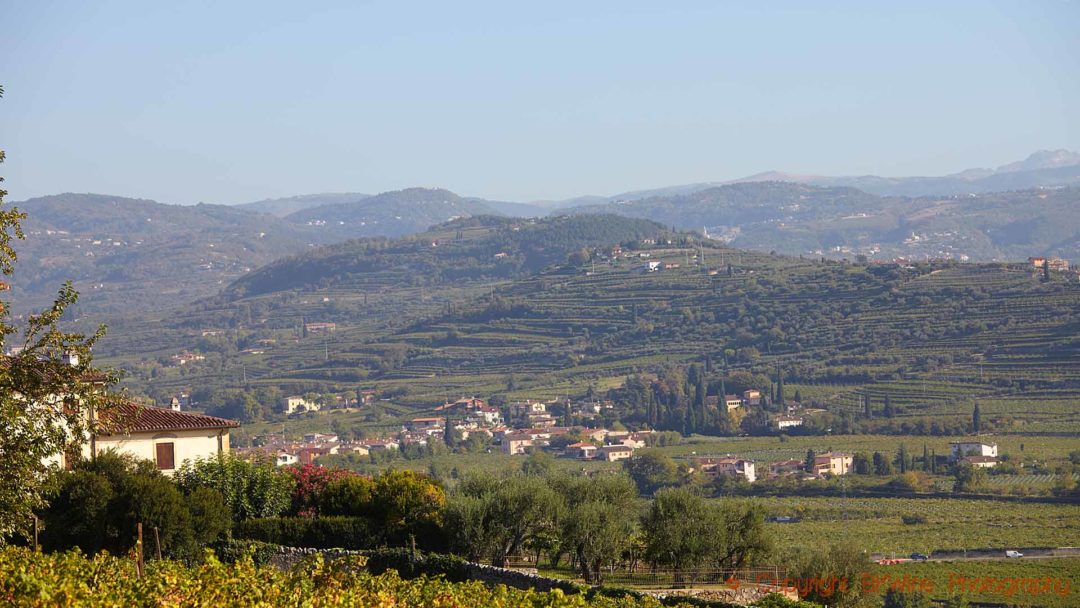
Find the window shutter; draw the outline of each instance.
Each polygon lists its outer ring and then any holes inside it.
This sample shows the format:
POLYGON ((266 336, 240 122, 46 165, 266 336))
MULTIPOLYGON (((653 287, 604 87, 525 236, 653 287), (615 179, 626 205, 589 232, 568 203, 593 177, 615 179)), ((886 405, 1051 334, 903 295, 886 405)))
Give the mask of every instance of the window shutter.
POLYGON ((170 470, 174 469, 174 443, 171 442, 167 443, 156 443, 156 456, 157 468, 160 470, 170 470))

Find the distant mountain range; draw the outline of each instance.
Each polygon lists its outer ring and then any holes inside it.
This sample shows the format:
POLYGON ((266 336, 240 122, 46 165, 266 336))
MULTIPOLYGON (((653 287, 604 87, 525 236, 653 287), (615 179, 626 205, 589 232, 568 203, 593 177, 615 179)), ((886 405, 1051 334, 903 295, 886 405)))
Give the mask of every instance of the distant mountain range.
POLYGON ((1080 256, 1080 188, 1052 188, 966 195, 910 198, 877 196, 851 187, 821 187, 806 184, 774 181, 737 183, 688 193, 577 207, 569 211, 577 214, 602 213, 649 219, 684 229, 697 229, 739 248, 833 257, 854 257, 865 254, 869 259, 911 259, 950 258, 964 261, 1016 260, 1035 255, 1052 255, 1075 259, 1080 256))
POLYGON ((234 279, 277 258, 302 252, 311 247, 364 237, 397 237, 419 233, 455 218, 482 216, 542 217, 551 214, 611 214, 652 220, 668 226, 704 231, 735 246, 760 250, 839 257, 947 257, 976 260, 1013 259, 1046 254, 1080 258, 1080 154, 1060 150, 1036 152, 1026 159, 994 169, 973 169, 945 177, 908 178, 804 176, 771 172, 724 184, 703 183, 624 193, 611 197, 585 196, 558 202, 516 203, 461 196, 444 189, 414 188, 374 195, 355 193, 314 194, 235 205, 179 206, 106 195, 62 194, 15 203, 29 213, 27 242, 16 245, 21 258, 13 282, 13 311, 17 314, 49 303, 60 283, 71 278, 84 296, 78 312, 123 312, 135 309, 160 309, 215 293, 234 279))
POLYGON ((704 182, 625 192, 611 196, 585 196, 545 203, 551 208, 570 208, 579 206, 666 196, 685 195, 720 186, 748 182, 780 181, 828 187, 851 187, 882 196, 904 196, 911 197, 956 195, 1047 187, 1080 185, 1080 153, 1062 149, 1037 151, 1025 159, 993 169, 975 168, 944 176, 930 177, 830 176, 799 174, 780 171, 769 171, 738 179, 718 182, 704 182))

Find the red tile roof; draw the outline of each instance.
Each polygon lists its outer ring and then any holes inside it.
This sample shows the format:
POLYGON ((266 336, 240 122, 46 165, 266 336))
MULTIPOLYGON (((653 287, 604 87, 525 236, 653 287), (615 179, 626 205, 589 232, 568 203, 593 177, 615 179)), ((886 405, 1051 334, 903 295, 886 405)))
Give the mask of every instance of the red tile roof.
POLYGON ((205 415, 154 407, 146 407, 131 403, 126 403, 119 407, 117 411, 119 425, 128 432, 147 432, 233 428, 241 425, 238 421, 205 415))

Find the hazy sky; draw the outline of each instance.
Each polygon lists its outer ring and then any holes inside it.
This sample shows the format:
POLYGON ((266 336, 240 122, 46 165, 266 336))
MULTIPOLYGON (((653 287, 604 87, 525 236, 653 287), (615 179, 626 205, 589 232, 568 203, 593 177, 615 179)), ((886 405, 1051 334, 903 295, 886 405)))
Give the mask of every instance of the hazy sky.
POLYGON ((416 185, 445 187, 462 194, 509 200, 553 199, 699 181, 726 180, 770 169, 827 174, 939 174, 1011 162, 1041 148, 1080 148, 1080 1, 950 2, 529 2, 69 2, 0 0, 0 144, 9 159, 0 169, 13 200, 66 191, 108 193, 176 203, 239 202, 294 194, 333 191, 378 192, 416 185))

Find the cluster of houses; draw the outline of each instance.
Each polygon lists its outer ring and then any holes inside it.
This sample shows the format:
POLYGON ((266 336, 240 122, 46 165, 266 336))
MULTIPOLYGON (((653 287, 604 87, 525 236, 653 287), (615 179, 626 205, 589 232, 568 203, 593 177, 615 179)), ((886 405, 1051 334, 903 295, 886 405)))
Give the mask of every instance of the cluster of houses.
POLYGON ((1033 271, 1040 271, 1045 268, 1051 271, 1067 272, 1070 267, 1069 261, 1060 258, 1052 257, 1048 258, 1039 256, 1040 257, 1029 257, 1028 261, 1033 271))
POLYGON ((306 412, 314 412, 326 409, 343 409, 373 404, 377 396, 376 391, 367 390, 357 393, 356 398, 351 399, 342 394, 332 395, 332 400, 328 402, 315 399, 310 399, 303 396, 295 395, 285 397, 281 400, 280 411, 287 415, 306 412))
POLYGON ((950 443, 950 456, 953 461, 959 463, 966 463, 978 468, 992 468, 998 464, 998 444, 979 441, 958 441, 950 443))
POLYGON ((320 457, 339 454, 355 454, 363 456, 377 450, 396 450, 400 446, 397 441, 381 440, 342 442, 337 434, 309 433, 300 441, 290 441, 270 437, 264 445, 258 447, 237 449, 238 454, 254 457, 269 457, 279 466, 300 465, 313 464, 320 457))
POLYGON ((180 366, 186 365, 192 363, 203 361, 207 358, 204 355, 188 351, 188 352, 179 353, 171 356, 170 360, 173 365, 180 366))
POLYGON ((796 477, 802 479, 817 479, 827 476, 835 476, 846 475, 851 472, 854 458, 853 454, 842 452, 829 452, 815 455, 812 470, 807 470, 807 460, 794 459, 772 462, 769 466, 769 474, 770 478, 785 477, 796 477))

